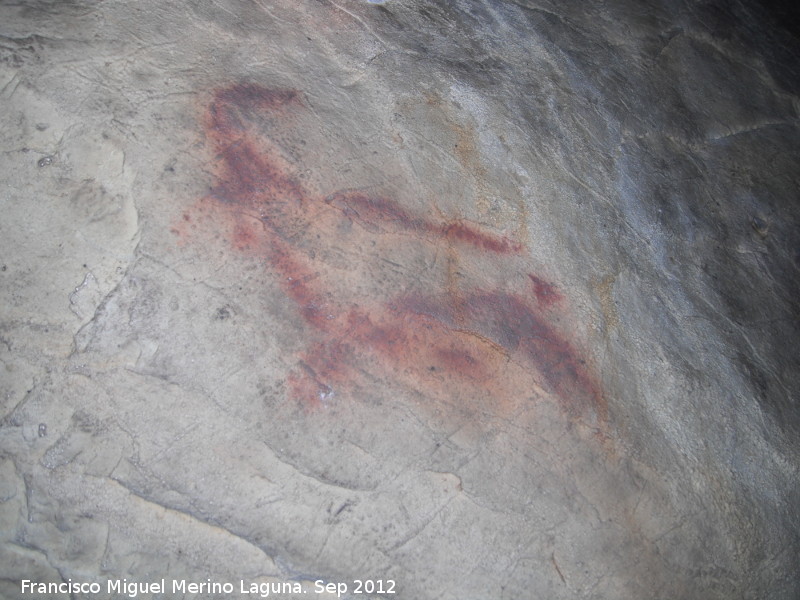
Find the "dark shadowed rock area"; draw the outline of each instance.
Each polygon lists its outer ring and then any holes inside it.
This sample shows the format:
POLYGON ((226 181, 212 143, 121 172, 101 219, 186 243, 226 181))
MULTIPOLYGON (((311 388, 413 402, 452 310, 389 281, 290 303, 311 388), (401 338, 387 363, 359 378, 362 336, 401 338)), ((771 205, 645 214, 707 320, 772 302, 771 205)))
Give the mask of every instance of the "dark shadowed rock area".
POLYGON ((397 598, 402 600, 571 599, 796 599, 800 594, 800 352, 800 42, 797 9, 777 4, 714 0, 499 1, 211 0, 196 1, 8 0, 0 3, 0 592, 2 598, 397 598))

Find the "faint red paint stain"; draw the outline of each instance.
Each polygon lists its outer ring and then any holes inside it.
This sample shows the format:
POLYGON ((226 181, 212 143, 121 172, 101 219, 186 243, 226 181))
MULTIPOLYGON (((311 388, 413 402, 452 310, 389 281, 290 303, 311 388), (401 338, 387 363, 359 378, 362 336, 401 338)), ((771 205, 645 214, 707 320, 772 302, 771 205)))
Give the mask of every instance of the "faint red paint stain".
POLYGON ((500 412, 516 400, 533 396, 538 387, 555 395, 567 415, 603 425, 607 416, 604 399, 583 358, 552 322, 552 308, 564 300, 554 284, 530 273, 527 294, 460 284, 456 268, 449 271, 435 289, 424 292, 375 292, 363 297, 347 286, 360 282, 340 281, 347 274, 315 256, 328 243, 364 248, 358 252, 383 252, 388 263, 395 256, 391 246, 413 244, 445 249, 455 265, 472 251, 501 258, 519 254, 525 249, 518 242, 488 233, 463 220, 432 220, 409 212, 394 200, 357 191, 338 191, 323 197, 304 188, 293 174, 293 168, 257 126, 266 119, 281 119, 291 110, 302 110, 303 102, 296 91, 266 89, 255 84, 238 84, 216 91, 204 115, 205 134, 213 147, 215 182, 209 193, 179 219, 172 232, 183 237, 203 220, 206 234, 215 229, 235 251, 263 258, 309 327, 310 342, 288 379, 290 395, 312 407, 364 386, 364 371, 409 386, 435 401, 491 406, 500 412), (338 239, 345 225, 350 238, 338 239))

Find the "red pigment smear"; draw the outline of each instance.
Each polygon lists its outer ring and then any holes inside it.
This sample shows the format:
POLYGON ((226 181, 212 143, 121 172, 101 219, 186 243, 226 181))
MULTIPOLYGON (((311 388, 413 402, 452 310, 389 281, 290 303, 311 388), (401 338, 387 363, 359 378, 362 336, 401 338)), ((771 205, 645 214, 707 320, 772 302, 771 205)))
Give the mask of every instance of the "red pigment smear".
MULTIPOLYGON (((411 213, 394 200, 353 190, 338 191, 324 196, 308 191, 293 174, 296 167, 286 161, 266 133, 269 123, 291 123, 291 113, 304 110, 301 95, 294 91, 266 89, 253 84, 238 84, 217 91, 204 114, 205 133, 213 148, 215 182, 210 191, 172 230, 181 237, 193 230, 215 231, 234 250, 263 260, 277 277, 282 288, 308 327, 309 344, 288 378, 290 395, 314 407, 368 386, 364 373, 419 391, 423 397, 449 405, 460 404, 503 411, 522 399, 533 397, 540 388, 557 397, 566 415, 602 425, 607 417, 604 400, 583 359, 549 319, 562 297, 554 285, 533 274, 520 293, 482 288, 446 274, 436 288, 424 292, 390 293, 378 298, 353 291, 347 272, 316 256, 329 247, 359 249, 361 255, 410 244, 431 252, 441 248, 456 265, 464 252, 480 252, 497 261, 522 253, 523 245, 505 237, 493 235, 464 220, 437 220, 411 213)), ((379 257, 401 268, 402 255, 391 252, 379 257)), ((381 289, 377 281, 369 289, 381 289)))
POLYGON ((505 238, 491 236, 481 232, 471 225, 458 221, 443 223, 434 223, 418 217, 413 217, 395 203, 382 198, 370 197, 358 192, 338 192, 326 198, 326 202, 340 209, 344 215, 358 222, 370 231, 379 232, 390 230, 406 230, 472 245, 491 252, 503 254, 521 252, 521 245, 505 238))
POLYGON ((532 282, 534 294, 540 306, 549 307, 554 304, 560 303, 563 299, 556 287, 552 284, 532 274, 527 275, 532 282))

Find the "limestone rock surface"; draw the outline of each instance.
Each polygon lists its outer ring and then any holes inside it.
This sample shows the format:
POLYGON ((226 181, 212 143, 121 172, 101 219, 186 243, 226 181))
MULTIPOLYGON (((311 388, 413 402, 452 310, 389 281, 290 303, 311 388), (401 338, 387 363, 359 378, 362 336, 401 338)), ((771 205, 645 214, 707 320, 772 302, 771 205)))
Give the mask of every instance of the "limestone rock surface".
POLYGON ((794 599, 800 594, 800 444, 798 300, 800 293, 800 39, 790 13, 763 4, 725 1, 361 0, 72 1, 28 0, 0 3, 0 597, 27 599, 21 581, 98 584, 99 592, 41 594, 47 598, 130 598, 115 582, 166 583, 138 594, 145 598, 253 598, 249 585, 281 598, 407 598, 411 599, 794 599), (175 582, 208 584, 195 592, 175 582))

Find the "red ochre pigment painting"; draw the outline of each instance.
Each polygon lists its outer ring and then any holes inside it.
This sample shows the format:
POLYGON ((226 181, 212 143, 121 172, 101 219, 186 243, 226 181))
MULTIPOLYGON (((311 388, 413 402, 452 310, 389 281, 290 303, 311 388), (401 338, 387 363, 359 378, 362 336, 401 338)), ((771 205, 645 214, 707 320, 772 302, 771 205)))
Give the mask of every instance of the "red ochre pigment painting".
POLYGON ((512 286, 482 287, 481 278, 463 276, 472 261, 497 265, 525 252, 524 245, 466 221, 415 214, 396 200, 350 189, 318 194, 301 182, 288 152, 269 133, 274 122, 291 123, 291 112, 306 110, 302 95, 296 91, 268 89, 254 84, 238 84, 215 91, 203 114, 204 135, 213 152, 211 191, 177 219, 172 233, 188 240, 212 232, 234 252, 257 258, 276 279, 293 311, 302 318, 308 344, 287 376, 288 394, 311 410, 369 394, 369 386, 385 381, 415 392, 418 398, 445 406, 505 414, 520 403, 545 396, 555 399, 568 418, 602 429, 607 417, 603 396, 584 359, 558 329, 564 300, 557 286, 536 275, 517 271, 512 286))

